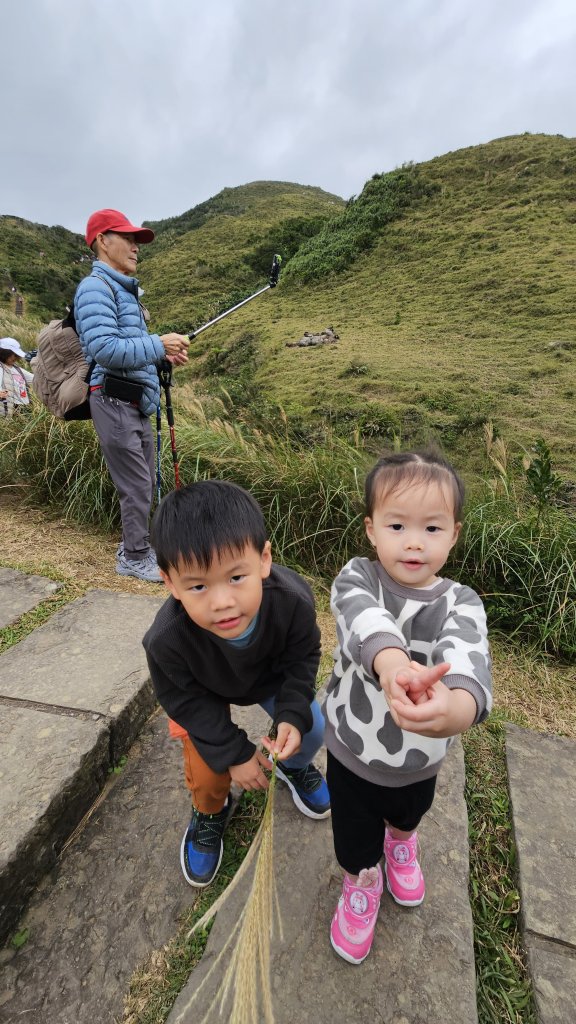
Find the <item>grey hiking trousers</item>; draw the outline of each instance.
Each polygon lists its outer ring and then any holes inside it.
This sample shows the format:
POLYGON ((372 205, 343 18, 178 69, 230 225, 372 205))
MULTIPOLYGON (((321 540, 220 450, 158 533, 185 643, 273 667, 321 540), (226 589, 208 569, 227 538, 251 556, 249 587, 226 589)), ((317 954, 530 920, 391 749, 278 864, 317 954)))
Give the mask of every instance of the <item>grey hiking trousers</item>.
POLYGON ((154 442, 149 418, 129 403, 105 396, 99 390, 90 394, 90 408, 93 422, 109 472, 119 494, 125 557, 131 560, 138 560, 146 557, 150 549, 149 536, 149 518, 154 492, 155 469, 154 442))

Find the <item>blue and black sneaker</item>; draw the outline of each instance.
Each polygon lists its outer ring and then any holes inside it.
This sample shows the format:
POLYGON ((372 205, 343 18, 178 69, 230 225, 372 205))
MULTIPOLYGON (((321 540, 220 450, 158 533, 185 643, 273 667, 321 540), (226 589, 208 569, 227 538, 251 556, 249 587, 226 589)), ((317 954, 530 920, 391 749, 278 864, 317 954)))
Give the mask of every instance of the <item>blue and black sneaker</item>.
POLYGON ((229 799, 222 810, 214 814, 205 814, 194 808, 192 818, 182 840, 180 857, 183 874, 187 882, 194 887, 206 887, 211 883, 217 873, 223 855, 223 835, 229 814, 229 799))
POLYGON ((327 818, 331 813, 329 791, 325 780, 319 770, 312 763, 300 769, 289 768, 277 761, 276 770, 277 777, 286 783, 290 788, 294 802, 300 811, 309 817, 317 819, 327 818))

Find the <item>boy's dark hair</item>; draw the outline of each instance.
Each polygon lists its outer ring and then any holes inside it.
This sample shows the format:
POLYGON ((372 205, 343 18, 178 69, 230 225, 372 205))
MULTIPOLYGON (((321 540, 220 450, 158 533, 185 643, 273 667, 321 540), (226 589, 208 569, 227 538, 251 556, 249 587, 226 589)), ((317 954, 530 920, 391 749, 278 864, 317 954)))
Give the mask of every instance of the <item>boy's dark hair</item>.
POLYGON ((262 554, 267 538, 266 526, 260 506, 250 494, 238 485, 223 480, 209 480, 197 482, 170 493, 162 500, 154 516, 151 529, 151 542, 156 554, 158 565, 166 574, 172 568, 194 562, 207 571, 214 559, 225 552, 235 553, 251 546, 262 554))
POLYGON ((417 451, 390 454, 381 457, 365 479, 365 501, 366 515, 372 518, 375 506, 393 492, 399 492, 412 485, 428 485, 434 483, 440 486, 448 486, 452 494, 454 518, 457 522, 461 517, 465 494, 463 482, 453 466, 439 453, 432 451, 417 451))

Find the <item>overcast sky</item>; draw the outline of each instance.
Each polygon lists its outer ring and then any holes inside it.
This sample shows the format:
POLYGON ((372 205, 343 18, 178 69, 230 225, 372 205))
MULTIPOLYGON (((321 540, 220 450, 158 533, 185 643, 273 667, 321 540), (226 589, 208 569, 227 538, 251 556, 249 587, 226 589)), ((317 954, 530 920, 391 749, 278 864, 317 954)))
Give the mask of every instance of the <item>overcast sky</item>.
POLYGON ((0 212, 83 231, 88 214, 101 207, 117 207, 136 222, 179 214, 227 187, 267 178, 316 185, 346 198, 357 193, 372 174, 502 136, 527 131, 575 135, 576 4, 571 0, 272 0, 24 0, 2 4, 0 78, 3 118, 0 136, 0 212))

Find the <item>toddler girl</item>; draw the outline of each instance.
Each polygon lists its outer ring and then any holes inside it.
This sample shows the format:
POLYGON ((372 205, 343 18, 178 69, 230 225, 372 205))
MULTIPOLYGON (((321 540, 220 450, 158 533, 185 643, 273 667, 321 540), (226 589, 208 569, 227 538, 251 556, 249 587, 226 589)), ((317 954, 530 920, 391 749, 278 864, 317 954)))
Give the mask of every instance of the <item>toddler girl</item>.
POLYGON ((337 621, 338 653, 324 708, 327 725, 328 779, 336 857, 345 872, 343 889, 331 926, 331 943, 338 954, 351 963, 361 963, 370 951, 383 886, 382 855, 387 886, 395 901, 405 907, 420 905, 426 887, 418 859, 417 825, 433 803, 436 777, 453 737, 486 718, 492 703, 490 663, 485 613, 479 596, 469 588, 438 575, 458 537, 464 493, 462 483, 452 466, 437 454, 399 453, 381 458, 366 478, 366 534, 374 547, 377 559, 354 558, 345 566, 333 585, 331 604, 337 621))

